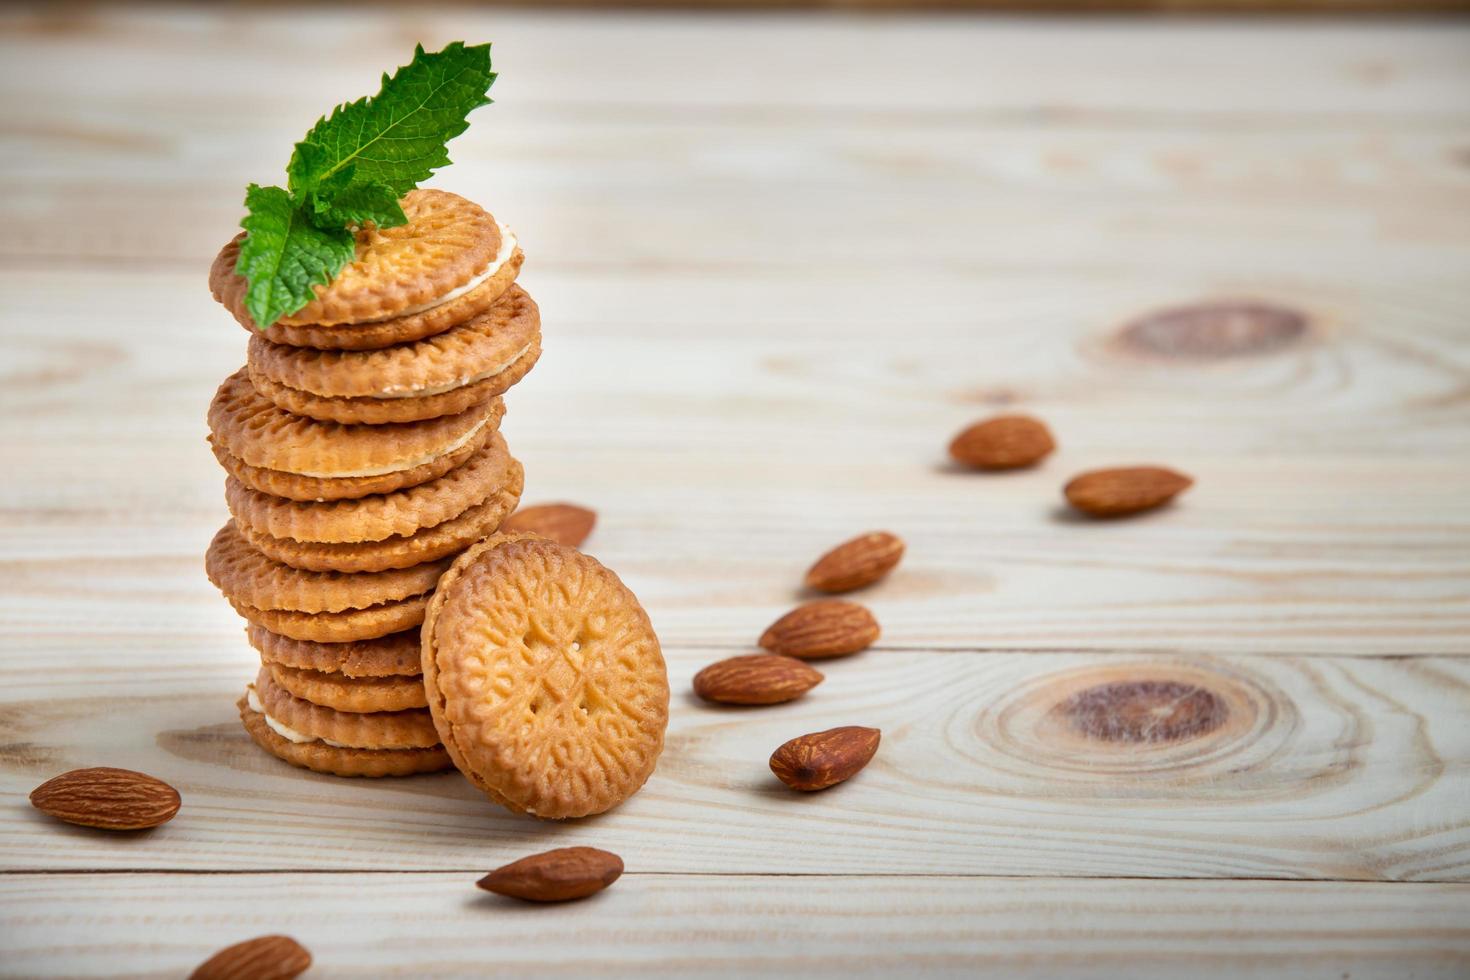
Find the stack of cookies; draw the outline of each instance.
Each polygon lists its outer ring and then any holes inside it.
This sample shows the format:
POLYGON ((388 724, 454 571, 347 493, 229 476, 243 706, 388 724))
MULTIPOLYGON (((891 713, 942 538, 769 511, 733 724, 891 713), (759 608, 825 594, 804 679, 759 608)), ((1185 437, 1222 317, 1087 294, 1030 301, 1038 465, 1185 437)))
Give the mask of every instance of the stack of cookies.
POLYGON ((239 238, 222 249, 211 270, 211 292, 251 333, 246 365, 223 382, 209 409, 210 444, 227 477, 226 499, 233 518, 216 534, 205 559, 209 577, 243 617, 263 666, 238 705, 247 732, 267 751, 295 765, 345 776, 402 775, 451 767, 426 704, 418 632, 439 577, 460 553, 497 529, 518 503, 524 475, 499 432, 503 394, 530 370, 540 354, 539 311, 515 280, 524 258, 511 232, 478 206, 446 191, 414 190, 402 199, 407 225, 359 231, 356 258, 302 310, 258 331, 245 310, 246 281, 235 273, 239 238))

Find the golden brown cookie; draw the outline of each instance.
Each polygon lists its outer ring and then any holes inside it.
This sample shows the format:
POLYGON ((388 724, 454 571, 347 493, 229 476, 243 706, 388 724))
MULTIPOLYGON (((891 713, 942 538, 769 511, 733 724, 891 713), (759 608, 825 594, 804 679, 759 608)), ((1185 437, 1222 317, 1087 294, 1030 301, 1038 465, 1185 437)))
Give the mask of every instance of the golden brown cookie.
POLYGON ((373 542, 351 543, 302 542, 287 538, 274 538, 243 527, 241 532, 251 544, 271 558, 297 568, 315 571, 372 572, 403 568, 453 555, 495 531, 518 503, 522 478, 520 466, 517 462, 510 483, 493 491, 488 499, 453 519, 407 536, 397 536, 373 542))
POLYGON ((246 731, 259 746, 271 754, 293 765, 319 772, 348 777, 377 777, 402 776, 439 771, 451 768, 453 763, 441 745, 432 748, 376 750, 336 747, 314 739, 301 743, 290 741, 272 729, 263 714, 251 708, 248 695, 236 703, 246 731))
POLYGON ((214 443, 249 466, 318 478, 362 478, 415 469, 464 447, 484 428, 497 429, 505 408, 499 398, 458 414, 424 421, 386 425, 345 425, 300 417, 283 411, 255 390, 243 368, 223 382, 209 407, 208 420, 214 443))
POLYGON ((509 482, 517 466, 502 437, 497 431, 478 454, 437 480, 387 494, 333 502, 298 502, 254 491, 232 477, 226 480, 226 502, 239 527, 275 537, 315 542, 350 543, 381 540, 395 536, 407 536, 454 518, 486 500, 493 490, 509 482))
POLYGON ((578 817, 607 810, 631 796, 650 776, 662 748, 668 713, 669 688, 660 645, 642 606, 616 575, 587 555, 535 535, 497 535, 467 550, 442 578, 422 630, 425 683, 434 723, 455 764, 489 797, 512 809, 548 818, 578 817))
POLYGON ((353 499, 374 494, 389 493, 436 479, 463 463, 480 450, 496 430, 484 425, 461 449, 435 458, 419 467, 367 477, 319 478, 250 466, 231 454, 211 437, 207 438, 215 457, 229 474, 251 488, 268 494, 293 500, 322 502, 332 500, 353 499))
MULTIPOLYGON (((408 220, 406 224, 384 230, 368 224, 357 233, 355 260, 340 270, 330 283, 313 287, 317 298, 296 312, 276 322, 289 326, 351 324, 411 315, 447 299, 491 268, 502 247, 501 229, 491 214, 462 197, 441 190, 415 189, 399 201, 408 220)), ((221 257, 211 269, 211 292, 229 309, 242 304, 247 285, 221 257)))
POLYGON ((279 321, 263 331, 257 328, 244 306, 246 280, 234 275, 243 233, 224 247, 215 259, 210 272, 212 293, 233 315, 241 327, 274 343, 321 349, 363 350, 419 340, 444 331, 478 314, 496 302, 515 281, 526 258, 509 230, 501 226, 502 250, 483 273, 485 279, 465 293, 447 298, 420 312, 362 323, 329 325, 315 324, 291 325, 279 321))
POLYGON ((331 421, 382 423, 422 419, 457 411, 506 391, 526 374, 539 356, 539 310, 528 294, 517 286, 489 310, 443 333, 419 342, 366 351, 325 351, 274 344, 259 337, 251 338, 247 363, 250 378, 258 390, 284 410, 331 421))
POLYGON ((408 568, 369 573, 318 572, 296 569, 271 559, 250 545, 241 535, 234 521, 228 522, 215 536, 206 552, 206 572, 211 582, 232 602, 262 610, 279 610, 303 613, 335 613, 358 610, 418 597, 432 591, 449 564, 447 559, 425 563, 408 568))
POLYGON ((427 704, 421 676, 405 677, 348 678, 340 674, 298 669, 269 663, 270 676, 277 685, 295 697, 313 704, 348 713, 390 712, 425 708, 427 704))
POLYGON ((252 384, 259 392, 285 411, 323 421, 373 425, 424 420, 461 412, 506 392, 523 378, 539 360, 541 348, 539 339, 507 369, 475 383, 428 396, 390 399, 365 397, 343 398, 327 398, 284 386, 257 375, 253 368, 248 368, 252 384))
POLYGON ((251 644, 260 654, 263 663, 328 673, 338 673, 348 678, 415 677, 421 673, 421 645, 419 630, 412 629, 369 640, 340 643, 323 643, 298 640, 272 633, 262 627, 252 624, 247 627, 247 635, 251 644))
POLYGON ((314 613, 263 609, 232 599, 231 604, 247 622, 291 639, 328 644, 344 643, 377 638, 417 627, 423 622, 430 596, 426 594, 407 599, 384 603, 363 609, 354 609, 336 613, 314 613))
POLYGON ((296 734, 344 747, 370 749, 396 749, 429 748, 440 743, 429 713, 423 709, 357 713, 340 711, 303 700, 276 683, 269 668, 262 665, 253 687, 264 714, 296 734))

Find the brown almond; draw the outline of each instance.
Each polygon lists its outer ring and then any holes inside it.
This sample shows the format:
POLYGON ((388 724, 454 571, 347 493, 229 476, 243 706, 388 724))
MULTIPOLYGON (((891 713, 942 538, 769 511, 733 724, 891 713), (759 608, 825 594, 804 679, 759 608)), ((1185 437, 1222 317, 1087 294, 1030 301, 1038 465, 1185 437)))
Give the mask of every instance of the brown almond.
POLYGON ((806 603, 782 616, 767 628, 759 639, 759 647, 790 657, 813 659, 848 655, 865 649, 878 639, 881 631, 877 620, 865 606, 844 600, 826 599, 806 603))
POLYGON ((801 696, 824 679, 822 674, 799 660, 773 654, 754 654, 730 658, 707 666, 693 678, 693 687, 696 694, 707 701, 743 705, 766 705, 791 701, 801 696))
POLYGON ((949 446, 950 456, 960 464, 983 470, 1004 470, 1033 466, 1055 449, 1055 442, 1047 426, 1033 417, 1020 415, 994 417, 970 426, 954 437, 949 446))
POLYGON ((904 542, 892 533, 880 531, 868 533, 843 543, 822 556, 808 571, 805 580, 808 587, 822 592, 835 593, 846 592, 872 584, 887 575, 899 562, 904 552, 904 542))
POLYGON ((1064 488, 1065 497, 1073 507, 1092 516, 1105 517, 1123 516, 1153 509, 1169 501, 1192 485, 1192 478, 1162 467, 1145 466, 1097 470, 1081 474, 1070 481, 1064 488))
POLYGON ((293 939, 283 935, 267 935, 233 945, 219 951, 194 970, 189 980, 289 980, 301 974, 312 965, 311 953, 293 939))
POLYGON ((596 513, 592 510, 569 503, 551 503, 521 508, 503 522, 499 531, 507 533, 537 533, 569 547, 579 547, 590 534, 596 524, 596 513))
POLYGON ((497 894, 535 902, 558 902, 587 897, 609 886, 619 878, 624 869, 623 861, 616 854, 590 847, 576 846, 555 849, 521 859, 491 872, 477 882, 478 887, 497 894))
POLYGON ((801 791, 818 791, 847 780, 864 768, 873 757, 878 747, 881 735, 880 729, 855 726, 846 726, 801 736, 785 743, 770 757, 769 765, 774 774, 790 788, 801 791))
POLYGON ((77 825, 113 830, 136 830, 156 827, 172 819, 182 805, 179 793, 170 785, 144 773, 118 768, 96 767, 70 771, 50 779, 32 791, 29 798, 33 806, 53 817, 77 825))

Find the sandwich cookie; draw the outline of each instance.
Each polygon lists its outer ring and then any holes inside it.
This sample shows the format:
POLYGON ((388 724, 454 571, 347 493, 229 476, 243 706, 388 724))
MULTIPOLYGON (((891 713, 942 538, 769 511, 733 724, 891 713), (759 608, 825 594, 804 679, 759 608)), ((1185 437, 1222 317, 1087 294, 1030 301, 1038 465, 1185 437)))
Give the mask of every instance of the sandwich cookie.
POLYGON ((507 391, 530 371, 540 355, 540 320, 537 306, 525 291, 514 285, 500 301, 479 315, 443 333, 418 342, 365 351, 326 351, 286 346, 253 336, 248 348, 247 370, 256 390, 285 411, 326 421, 374 424, 415 421, 461 412, 507 391))
POLYGON ((249 625, 246 630, 249 642, 260 654, 262 663, 307 671, 339 674, 348 678, 417 677, 421 674, 421 643, 418 629, 412 629, 369 640, 341 643, 324 643, 296 640, 270 632, 259 626, 249 625))
POLYGON ((438 480, 393 493, 337 502, 309 503, 286 500, 258 492, 231 478, 226 481, 226 501, 243 536, 264 555, 296 568, 318 571, 369 572, 405 568, 454 554, 496 530, 518 504, 523 482, 522 466, 510 454, 498 432, 478 455, 438 480))
POLYGON ((285 412, 257 393, 242 368, 222 384, 209 407, 208 422, 215 445, 248 466, 306 477, 335 479, 376 477, 420 468, 466 447, 484 428, 498 429, 505 408, 499 398, 457 414, 424 421, 383 425, 347 425, 304 418, 285 412))
POLYGON ((376 638, 421 624, 429 596, 449 562, 445 559, 403 569, 371 573, 316 572, 299 570, 270 559, 247 543, 232 520, 217 533, 206 554, 206 574, 245 619, 274 633, 297 639, 330 643, 376 638))
POLYGON ((617 576, 588 555, 535 535, 496 535, 464 552, 442 578, 422 628, 424 680, 434 724, 455 765, 491 799, 515 811, 550 818, 577 817, 604 811, 632 796, 651 774, 662 749, 668 714, 669 688, 660 646, 644 609, 617 576))
POLYGON ((346 678, 342 675, 287 667, 280 665, 268 665, 270 676, 277 686, 303 701, 342 712, 355 713, 389 712, 426 708, 427 702, 421 677, 346 678))
MULTIPOLYGON (((274 342, 326 348, 361 349, 414 340, 438 333, 489 307, 513 283, 523 260, 513 234, 479 206, 449 192, 421 189, 409 192, 400 202, 409 221, 404 225, 381 230, 369 224, 357 232, 356 258, 328 284, 315 286, 316 299, 263 331, 274 342)), ((243 234, 225 245, 211 266, 210 291, 246 329, 260 333, 244 306, 248 283, 234 271, 243 234)))
POLYGON ((423 710, 350 714, 301 701, 278 685, 264 668, 237 704, 246 731, 266 751, 297 766, 342 776, 387 776, 439 771, 452 765, 447 753, 435 742, 432 727, 425 731, 423 710))
POLYGON ((207 438, 216 458, 228 474, 247 486, 264 493, 293 500, 317 502, 358 498, 375 494, 388 493, 438 478, 466 461, 481 449, 495 430, 487 425, 478 430, 464 446, 417 467, 368 477, 311 477, 248 465, 218 444, 212 436, 207 438))

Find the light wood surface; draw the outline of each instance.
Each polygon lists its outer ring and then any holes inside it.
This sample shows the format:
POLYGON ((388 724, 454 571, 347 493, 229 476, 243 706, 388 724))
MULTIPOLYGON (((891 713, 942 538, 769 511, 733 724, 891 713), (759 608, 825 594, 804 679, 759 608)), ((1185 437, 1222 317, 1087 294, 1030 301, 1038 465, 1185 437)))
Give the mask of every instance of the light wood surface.
POLYGON ((1461 976, 1470 970, 1470 173, 1470 29, 1455 23, 713 17, 478 11, 6 10, 0 13, 0 459, 0 975, 179 975, 225 942, 288 931, 314 950, 321 975, 586 974, 907 974, 1066 976, 1461 976), (244 183, 277 181, 291 144, 332 101, 361 95, 413 45, 492 38, 501 79, 436 184, 476 197, 519 231, 546 329, 544 360, 510 397, 505 432, 527 471, 527 501, 573 499, 600 512, 588 546, 642 597, 664 641, 675 695, 667 751, 646 791, 604 818, 553 826, 499 813, 453 774, 391 782, 351 782, 300 772, 259 753, 240 730, 232 702, 254 669, 235 616, 204 579, 200 554, 226 513, 202 418, 214 385, 242 362, 244 335, 207 296, 204 269, 236 222, 244 183), (876 649, 821 667, 828 679, 803 701, 767 710, 716 710, 687 693, 695 670, 743 650, 796 600, 804 567, 831 543, 875 527, 901 533, 910 551, 892 579, 862 595, 885 627, 876 649), (151 834, 107 837, 54 824, 25 804, 29 789, 58 771, 98 763, 143 769, 176 784, 186 800, 177 820, 151 834), (527 852, 572 842, 619 852, 629 873, 607 894, 577 907, 524 909, 476 893, 478 874, 527 852), (1176 507, 1129 522, 1082 523, 1060 509, 1060 486, 1077 470, 1129 461, 1167 463, 1199 480, 1176 507), (882 727, 879 756, 853 783, 813 797, 792 797, 766 771, 765 757, 787 737, 842 723, 882 727), (1039 470, 996 477, 953 471, 943 446, 969 420, 1013 408, 1045 417, 1061 447, 1039 470), (1281 312, 1222 335, 1138 321, 1168 308, 1245 298, 1281 312))

